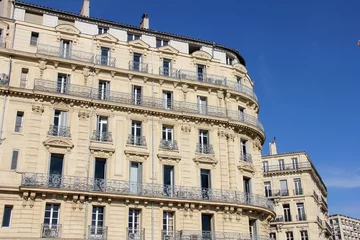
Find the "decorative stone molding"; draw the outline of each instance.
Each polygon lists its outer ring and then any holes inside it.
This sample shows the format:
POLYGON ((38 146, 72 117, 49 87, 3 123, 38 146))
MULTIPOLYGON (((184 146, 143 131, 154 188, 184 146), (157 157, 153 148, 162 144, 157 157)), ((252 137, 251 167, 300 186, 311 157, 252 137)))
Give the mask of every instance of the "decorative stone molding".
POLYGON ((84 84, 86 87, 88 80, 88 79, 90 75, 90 69, 88 67, 84 67, 82 73, 84 77, 84 84))
POLYGON ((41 104, 33 104, 32 106, 32 110, 34 113, 41 114, 44 112, 44 106, 41 104))
POLYGON ((176 58, 179 52, 178 50, 173 47, 169 45, 165 46, 163 46, 158 48, 159 53, 159 57, 162 62, 163 57, 164 58, 167 58, 172 60, 173 64, 174 63, 176 62, 176 58))
POLYGON ((190 133, 191 131, 191 126, 189 125, 182 125, 181 128, 182 132, 186 133, 190 133))
POLYGON ((39 63, 38 68, 39 66, 40 72, 40 78, 44 77, 43 76, 44 70, 47 68, 46 63, 47 65, 47 61, 43 60, 40 60, 39 63))
POLYGON ((253 149, 259 151, 263 150, 262 149, 262 146, 261 139, 258 137, 256 137, 253 142, 253 149))
POLYGON ((141 162, 145 162, 149 156, 149 153, 145 152, 136 151, 126 150, 124 152, 128 161, 141 162))
POLYGON ((34 205, 35 200, 36 196, 36 192, 32 192, 31 191, 30 196, 28 200, 30 208, 32 208, 34 205))
POLYGON ((184 95, 184 101, 186 101, 186 97, 187 93, 189 90, 189 85, 187 84, 182 84, 182 88, 181 89, 184 95))
POLYGON ((195 52, 190 55, 192 55, 191 62, 194 65, 199 64, 206 65, 207 68, 211 67, 210 66, 210 62, 212 58, 212 56, 206 52, 201 50, 197 51, 195 51, 195 52))
POLYGON ((227 138, 228 133, 226 131, 222 130, 218 130, 218 136, 221 138, 227 138))
POLYGON ((95 36, 96 46, 99 50, 102 47, 106 47, 112 50, 113 51, 115 51, 115 46, 118 41, 118 39, 112 35, 108 33, 104 33, 106 34, 100 34, 95 36))
POLYGON ((161 154, 156 155, 158 156, 159 161, 166 164, 171 163, 179 163, 181 159, 181 156, 179 155, 175 155, 161 154))
POLYGON ((192 160, 198 165, 203 164, 209 164, 213 166, 214 168, 218 162, 214 157, 210 156, 205 156, 201 155, 196 157, 192 160))
POLYGON ((51 137, 47 139, 43 142, 43 144, 51 153, 53 150, 53 148, 62 149, 66 149, 69 153, 74 146, 74 144, 68 139, 63 138, 59 137, 51 137))
POLYGON ((129 53, 131 57, 133 53, 136 52, 141 53, 145 58, 148 54, 147 49, 151 48, 150 47, 147 43, 140 39, 136 39, 138 40, 135 40, 128 42, 129 46, 129 53))
POLYGON ((231 132, 228 132, 227 135, 228 141, 234 141, 235 139, 235 134, 231 132))
POLYGON ((237 63, 233 65, 234 69, 241 74, 247 74, 247 70, 246 67, 239 63, 237 63))
POLYGON ((253 165, 244 161, 239 161, 238 165, 238 169, 239 169, 241 173, 246 172, 252 173, 253 174, 255 173, 255 169, 253 165))
POLYGON ((75 27, 75 26, 67 24, 62 24, 55 27, 55 30, 57 34, 57 41, 61 41, 61 39, 67 39, 72 40, 75 44, 77 43, 80 36, 80 30, 75 27))
POLYGON ((99 144, 95 144, 91 143, 90 146, 90 150, 91 154, 97 157, 110 157, 114 154, 115 150, 116 149, 110 148, 95 146, 99 144))
POLYGON ((88 119, 90 115, 90 112, 86 110, 79 110, 78 115, 79 119, 84 120, 88 119))

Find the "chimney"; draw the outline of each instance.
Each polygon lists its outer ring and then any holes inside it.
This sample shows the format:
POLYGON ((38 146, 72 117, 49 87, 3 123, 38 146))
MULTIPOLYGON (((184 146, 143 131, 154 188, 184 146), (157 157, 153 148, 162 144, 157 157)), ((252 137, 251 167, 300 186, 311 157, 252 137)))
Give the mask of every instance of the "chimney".
POLYGON ((83 3, 80 14, 86 17, 89 17, 90 15, 90 0, 83 0, 83 3))
POLYGON ((147 13, 144 13, 142 16, 142 20, 140 24, 140 28, 149 29, 149 19, 147 13))
POLYGON ((273 141, 269 144, 270 154, 271 155, 276 155, 277 153, 276 141, 276 137, 274 137, 273 141))

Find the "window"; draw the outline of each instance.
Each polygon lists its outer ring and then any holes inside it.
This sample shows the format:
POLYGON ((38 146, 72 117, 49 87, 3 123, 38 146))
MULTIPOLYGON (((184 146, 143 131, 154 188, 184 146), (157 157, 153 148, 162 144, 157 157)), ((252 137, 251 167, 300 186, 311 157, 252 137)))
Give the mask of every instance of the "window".
POLYGON ((162 131, 162 138, 163 140, 172 142, 173 140, 173 127, 171 126, 163 126, 162 131))
POLYGON ((113 63, 111 63, 110 54, 110 49, 105 47, 101 47, 100 50, 100 55, 97 60, 98 60, 97 64, 103 65, 105 66, 109 66, 113 63))
POLYGON ((137 34, 132 33, 128 33, 128 36, 127 41, 131 41, 135 40, 140 39, 141 36, 137 34))
POLYGON ((99 116, 98 114, 97 119, 97 132, 95 138, 96 141, 105 141, 105 142, 109 141, 108 126, 108 117, 106 116, 99 116))
POLYGON ((276 240, 276 233, 270 233, 270 239, 272 240, 276 240))
POLYGON ((294 179, 294 194, 297 195, 302 195, 303 193, 302 185, 301 183, 301 179, 294 179))
POLYGON ((280 180, 280 196, 286 196, 290 195, 288 193, 288 189, 287 180, 280 180))
POLYGON ((209 148, 209 134, 208 130, 199 130, 199 147, 198 152, 203 153, 208 153, 210 149, 209 148))
POLYGON ((249 178, 243 177, 243 188, 245 193, 247 194, 251 194, 252 190, 251 192, 251 179, 249 178))
POLYGON ((49 175, 48 186, 51 188, 59 188, 61 185, 61 181, 63 166, 64 155, 60 154, 51 154, 50 160, 49 175))
POLYGON ((299 221, 306 221, 306 217, 305 213, 304 204, 302 203, 297 203, 296 206, 297 204, 298 220, 299 221))
POLYGON ((206 114, 207 112, 207 97, 199 96, 197 96, 198 108, 198 113, 201 114, 206 114))
POLYGON ((58 73, 57 82, 57 84, 56 89, 58 93, 65 93, 65 94, 69 93, 70 85, 70 75, 68 74, 58 73))
POLYGON ((173 75, 172 76, 171 65, 171 59, 168 59, 164 58, 163 60, 163 64, 161 74, 164 76, 168 76, 172 77, 173 75))
POLYGON ((100 80, 99 83, 98 87, 99 95, 99 99, 102 100, 106 100, 110 98, 110 82, 108 81, 100 80))
POLYGON ((205 79, 206 70, 206 66, 204 65, 197 64, 197 80, 200 81, 204 81, 205 79))
POLYGON ((64 39, 61 39, 60 44, 60 57, 65 58, 71 58, 72 42, 72 41, 64 39))
POLYGON ((13 206, 7 205, 5 205, 4 210, 2 223, 2 227, 10 227, 12 214, 13 206))
POLYGON ((19 150, 13 150, 12 155, 11 166, 11 170, 16 170, 17 168, 18 158, 19 154, 19 150))
POLYGON ((30 45, 35 46, 37 46, 39 35, 39 33, 35 32, 31 32, 31 34, 30 45))
POLYGON ((41 25, 43 24, 43 14, 35 12, 26 11, 25 14, 25 21, 28 22, 41 25))
POLYGON ((106 159, 102 158, 95 158, 94 183, 94 190, 97 191, 103 192, 107 190, 105 188, 104 190, 106 175, 106 159))
POLYGON ((133 102, 133 104, 137 105, 141 105, 142 95, 142 87, 140 86, 133 86, 132 96, 133 102))
POLYGON ((283 204, 284 217, 284 221, 286 222, 290 222, 292 221, 291 218, 290 205, 288 204, 283 204))
POLYGON ((98 34, 103 34, 107 33, 109 29, 107 27, 99 26, 98 27, 98 34))
POLYGON ((256 220, 249 220, 249 232, 251 239, 257 239, 257 229, 256 220))
POLYGON ((279 170, 284 170, 285 168, 284 161, 285 160, 282 159, 278 160, 279 166, 279 170))
MULTIPOLYGON (((141 211, 137 209, 129 209, 128 222, 128 234, 132 233, 135 234, 140 234, 141 229, 140 224, 140 215, 141 211)), ((141 238, 137 238, 135 239, 139 239, 141 238)))
POLYGON ((168 196, 172 196, 174 193, 174 166, 170 166, 164 165, 163 170, 163 180, 164 190, 164 194, 168 196))
POLYGON ((54 118, 52 127, 51 127, 49 135, 56 136, 66 137, 70 137, 70 132, 68 128, 67 129, 67 124, 68 112, 57 110, 55 110, 54 114, 54 118))
POLYGON ((104 207, 102 206, 93 206, 92 213, 92 220, 91 224, 90 233, 91 237, 98 238, 102 238, 103 233, 104 219, 104 207))
POLYGON ((293 169, 298 169, 299 165, 298 167, 298 159, 296 158, 292 158, 292 165, 293 169))
POLYGON ((202 230, 203 234, 202 239, 209 239, 209 232, 210 232, 214 231, 213 220, 213 215, 211 214, 202 214, 201 217, 202 230))
POLYGON ((300 232, 301 240, 308 240, 308 232, 305 230, 301 231, 300 232))
POLYGON ((29 69, 25 68, 22 68, 21 74, 20 85, 21 88, 25 88, 27 86, 28 76, 29 69))
POLYGON ((169 239, 165 236, 174 237, 175 224, 174 221, 174 212, 170 212, 164 211, 163 214, 163 238, 161 239, 169 239))
POLYGON ((15 127, 14 132, 20 132, 22 131, 22 127, 24 115, 24 112, 18 111, 16 117, 15 127))
POLYGON ((266 182, 264 183, 265 189, 265 196, 267 197, 271 197, 272 196, 271 187, 271 182, 266 182))
POLYGON ((234 61, 234 58, 228 55, 226 55, 226 64, 228 65, 232 65, 234 61))
POLYGON ((245 122, 244 121, 244 117, 245 109, 243 107, 239 106, 238 107, 238 115, 239 121, 245 122))
POLYGON ((192 44, 189 44, 189 54, 193 54, 191 53, 201 50, 201 46, 196 45, 192 44))
POLYGON ((202 194, 202 198, 208 200, 210 198, 211 184, 211 174, 210 170, 205 169, 201 169, 200 172, 201 188, 202 188, 201 192, 202 194))
POLYGON ((132 121, 131 131, 132 141, 131 139, 131 144, 136 145, 142 145, 142 139, 141 141, 142 133, 142 123, 139 121, 132 121))
POLYGON ((269 171, 269 168, 268 161, 264 161, 266 162, 263 162, 263 170, 265 173, 269 171))
POLYGON ((170 110, 173 109, 173 103, 172 105, 173 99, 173 93, 170 91, 163 91, 163 108, 166 109, 170 110))
POLYGON ((294 240, 293 233, 294 232, 286 232, 286 240, 294 240))
POLYGON ((142 55, 138 53, 134 53, 133 56, 133 62, 131 67, 133 68, 130 70, 138 71, 142 71, 142 67, 141 69, 142 63, 141 65, 142 61, 142 55))
POLYGON ((250 161, 250 159, 247 152, 247 146, 248 142, 245 140, 240 140, 240 159, 243 161, 250 161))
POLYGON ((56 204, 51 204, 47 203, 46 205, 45 212, 44 221, 44 225, 45 225, 50 228, 53 226, 51 225, 57 225, 59 222, 59 211, 60 205, 56 204))
POLYGON ((169 43, 169 41, 167 40, 160 39, 156 39, 156 47, 158 48, 163 46, 167 46, 169 43))

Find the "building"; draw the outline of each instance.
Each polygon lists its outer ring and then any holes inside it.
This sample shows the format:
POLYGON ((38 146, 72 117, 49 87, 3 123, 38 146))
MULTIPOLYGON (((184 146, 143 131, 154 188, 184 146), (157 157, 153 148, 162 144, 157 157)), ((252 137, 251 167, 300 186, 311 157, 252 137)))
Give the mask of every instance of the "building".
POLYGON ((17 1, 1 1, 0 31, 1 35, 0 62, 1 81, 0 92, 1 119, 0 124, 0 225, 0 239, 50 238, 77 239, 185 239, 269 239, 269 223, 275 216, 273 202, 263 196, 261 149, 265 139, 264 129, 258 118, 259 104, 253 89, 253 82, 248 74, 244 58, 234 49, 215 43, 149 29, 149 17, 144 13, 140 27, 89 17, 89 2, 85 0, 80 15, 17 1))
POLYGON ((276 218, 270 224, 270 238, 281 240, 290 240, 299 239, 303 240, 314 239, 331 239, 331 228, 328 220, 327 189, 319 174, 307 153, 301 152, 277 153, 276 143, 275 138, 270 145, 270 155, 266 155, 262 157, 262 162, 263 166, 265 195, 274 201, 275 205, 276 218))
POLYGON ((333 214, 335 215, 330 215, 329 220, 330 218, 330 224, 332 228, 333 234, 333 240, 359 240, 360 238, 360 219, 358 219, 338 214, 333 214))

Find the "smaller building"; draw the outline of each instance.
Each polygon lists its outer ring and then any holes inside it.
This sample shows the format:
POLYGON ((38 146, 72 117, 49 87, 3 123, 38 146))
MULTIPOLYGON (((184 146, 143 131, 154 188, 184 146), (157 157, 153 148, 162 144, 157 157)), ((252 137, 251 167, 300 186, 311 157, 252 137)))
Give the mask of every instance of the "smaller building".
POLYGON ((359 240, 360 238, 360 219, 358 219, 338 214, 334 214, 329 217, 331 226, 333 231, 333 240, 337 240, 341 239, 346 240, 359 240))
POLYGON ((262 156, 263 172, 263 178, 265 190, 265 196, 273 200, 275 204, 276 217, 270 224, 270 236, 272 239, 285 240, 290 240, 327 239, 331 239, 331 228, 328 220, 327 189, 319 174, 307 153, 303 151, 297 152, 277 153, 275 138, 270 145, 270 155, 262 156))

